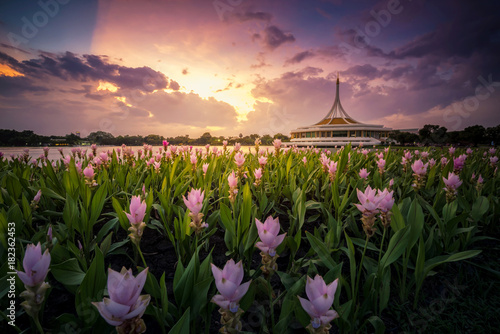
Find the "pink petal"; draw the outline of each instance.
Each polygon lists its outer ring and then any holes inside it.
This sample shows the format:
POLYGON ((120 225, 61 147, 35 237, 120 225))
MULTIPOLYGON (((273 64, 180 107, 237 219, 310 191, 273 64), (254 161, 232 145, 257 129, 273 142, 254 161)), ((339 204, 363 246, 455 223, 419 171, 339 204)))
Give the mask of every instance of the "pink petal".
POLYGON ((103 302, 92 302, 93 305, 96 306, 99 312, 106 322, 111 325, 116 327, 120 325, 124 322, 123 321, 119 319, 114 319, 112 315, 107 309, 103 302))
POLYGON ((312 304, 310 301, 301 297, 298 297, 302 307, 308 314, 311 318, 313 318, 317 317, 317 313, 312 304))
POLYGON ((229 309, 230 301, 226 299, 221 295, 215 295, 212 299, 211 301, 218 305, 222 308, 227 310, 229 309))
POLYGON ((136 302, 132 308, 132 311, 127 314, 122 318, 125 319, 129 319, 133 318, 137 316, 141 318, 150 302, 151 297, 149 296, 151 295, 143 295, 138 298, 136 302))
POLYGON ((238 302, 247 292, 249 288, 251 281, 244 283, 239 286, 233 295, 230 299, 230 301, 234 302, 238 302))

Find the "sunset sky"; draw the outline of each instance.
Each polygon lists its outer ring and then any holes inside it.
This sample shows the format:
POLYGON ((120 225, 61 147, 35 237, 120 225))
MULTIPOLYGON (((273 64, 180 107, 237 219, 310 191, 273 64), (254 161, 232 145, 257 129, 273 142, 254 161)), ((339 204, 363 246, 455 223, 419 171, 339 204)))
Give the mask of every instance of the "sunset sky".
POLYGON ((396 128, 417 128, 427 124, 439 124, 451 131, 478 124, 488 127, 500 124, 500 3, 496 1, 455 1, 391 0, 387 1, 299 0, 20 0, 0 2, 0 129, 31 130, 44 135, 62 135, 78 131, 84 136, 99 129, 116 135, 157 134, 167 137, 187 134, 195 138, 208 131, 213 135, 261 134, 289 133, 292 129, 317 122, 329 111, 334 99, 336 75, 340 73, 341 100, 345 110, 356 120, 396 128))

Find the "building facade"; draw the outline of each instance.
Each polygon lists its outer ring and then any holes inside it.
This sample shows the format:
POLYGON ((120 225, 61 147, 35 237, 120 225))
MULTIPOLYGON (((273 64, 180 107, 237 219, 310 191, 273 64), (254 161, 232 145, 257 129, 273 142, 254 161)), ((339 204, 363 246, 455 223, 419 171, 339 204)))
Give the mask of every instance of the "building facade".
POLYGON ((339 78, 337 75, 336 91, 336 95, 334 103, 332 107, 325 117, 317 123, 310 126, 300 127, 291 131, 291 139, 288 145, 305 146, 317 146, 330 147, 346 145, 350 142, 353 146, 366 145, 377 145, 385 142, 392 130, 391 128, 387 128, 382 125, 374 125, 359 122, 350 117, 341 105, 339 93, 339 78))

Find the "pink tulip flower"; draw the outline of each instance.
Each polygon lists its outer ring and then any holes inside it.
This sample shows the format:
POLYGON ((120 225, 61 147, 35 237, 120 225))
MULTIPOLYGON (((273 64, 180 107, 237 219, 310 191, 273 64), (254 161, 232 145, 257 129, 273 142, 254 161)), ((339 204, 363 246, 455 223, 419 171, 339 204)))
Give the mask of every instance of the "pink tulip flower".
POLYGON ((205 175, 207 173, 209 165, 210 164, 206 163, 202 165, 203 174, 205 175))
POLYGON ((361 204, 357 204, 356 202, 355 206, 362 212, 368 211, 371 212, 376 212, 379 204, 382 199, 378 196, 377 195, 377 191, 369 186, 368 185, 364 192, 360 191, 362 190, 357 189, 357 197, 361 204))
POLYGON ((40 189, 34 197, 33 200, 35 203, 39 203, 42 194, 41 189, 40 189))
POLYGON ((378 195, 381 200, 380 201, 378 205, 378 209, 379 208, 381 212, 386 213, 391 210, 394 204, 394 200, 393 195, 394 191, 390 191, 390 193, 386 188, 382 191, 378 190, 378 195))
MULTIPOLYGON (((117 272, 109 268, 108 273, 107 287, 109 298, 104 298, 102 302, 92 302, 106 322, 113 326, 119 326, 128 320, 137 323, 136 319, 140 319, 144 313, 150 301, 150 295, 140 295, 144 286, 147 277, 148 267, 135 277, 134 277, 131 269, 127 270, 123 267, 121 271, 117 272)), ((145 328, 136 328, 136 333, 142 333, 146 330, 143 322, 142 325, 145 328)))
POLYGON ((411 167, 415 174, 420 175, 420 176, 425 175, 427 171, 428 163, 424 164, 421 159, 417 160, 411 165, 411 167))
POLYGON ((309 315, 312 318, 311 323, 313 328, 316 329, 322 326, 328 325, 333 320, 339 316, 336 311, 330 309, 333 303, 335 294, 338 284, 338 278, 327 286, 326 284, 321 276, 317 275, 314 279, 307 277, 306 290, 308 300, 300 297, 298 297, 303 308, 309 315))
POLYGON ((33 287, 40 285, 45 280, 51 261, 51 257, 48 249, 42 254, 40 241, 36 246, 34 244, 30 244, 27 246, 23 261, 24 272, 16 270, 19 278, 26 286, 33 287))
POLYGON ((359 175, 360 178, 363 179, 367 180, 367 176, 368 177, 370 173, 369 171, 368 173, 366 168, 364 168, 360 170, 359 175))
POLYGON ((242 261, 235 263, 233 259, 230 259, 226 264, 222 270, 212 264, 212 271, 217 288, 220 294, 216 295, 212 298, 212 301, 223 309, 235 313, 238 311, 240 299, 246 294, 250 285, 251 281, 241 284, 244 274, 244 270, 242 266, 242 261))
POLYGON ((202 193, 201 189, 192 189, 188 194, 188 198, 186 199, 183 195, 183 199, 186 206, 191 212, 193 215, 197 215, 201 210, 203 205, 204 195, 204 190, 202 193))
POLYGON ((228 177, 228 182, 230 187, 232 188, 236 188, 238 184, 238 179, 235 174, 233 170, 232 172, 228 177))
POLYGON ((450 172, 447 180, 444 176, 443 179, 444 184, 445 182, 446 188, 442 188, 445 190, 447 190, 456 191, 456 190, 462 183, 458 175, 450 172))
POLYGON ((260 180, 262 176, 262 169, 260 168, 256 169, 255 168, 254 175, 256 180, 260 180))
POLYGON ((83 175, 88 179, 91 180, 93 179, 95 174, 92 165, 89 164, 83 171, 83 175))
POLYGON ((235 143, 234 146, 234 151, 237 152, 241 149, 241 144, 239 143, 235 143))
POLYGON ((286 235, 286 233, 279 235, 278 234, 280 231, 280 227, 279 218, 273 219, 271 215, 263 223, 257 219, 255 219, 256 226, 258 231, 259 237, 261 241, 256 243, 256 247, 260 249, 263 252, 268 254, 269 256, 274 257, 276 254, 276 249, 283 241, 286 235))
POLYGON ((140 202, 142 201, 141 200, 139 196, 133 196, 131 200, 130 207, 129 206, 130 212, 130 214, 126 212, 126 215, 132 225, 140 224, 143 220, 145 215, 147 206, 145 201, 140 202))
POLYGON ((455 153, 455 148, 451 146, 449 149, 449 154, 452 155, 455 153))
POLYGON ((235 161, 236 164, 238 168, 241 168, 243 165, 245 161, 245 157, 243 153, 239 152, 237 153, 236 153, 234 157, 235 161))

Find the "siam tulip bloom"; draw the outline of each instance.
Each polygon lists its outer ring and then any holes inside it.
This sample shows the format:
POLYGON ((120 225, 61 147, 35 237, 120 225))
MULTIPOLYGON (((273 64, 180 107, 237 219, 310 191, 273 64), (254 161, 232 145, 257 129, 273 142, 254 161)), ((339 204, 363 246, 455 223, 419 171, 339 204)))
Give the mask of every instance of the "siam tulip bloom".
POLYGON ((394 184, 394 179, 391 179, 389 183, 389 188, 392 188, 394 184))
POLYGON ((204 190, 202 193, 201 189, 192 189, 188 194, 188 199, 183 195, 183 199, 186 206, 190 211, 189 215, 193 221, 189 224, 195 231, 198 235, 204 228, 208 227, 208 223, 202 223, 203 213, 200 212, 203 206, 204 194, 204 190))
POLYGON ((456 149, 452 146, 449 148, 449 152, 450 156, 454 156, 452 155, 454 154, 456 149))
POLYGON ((462 184, 462 182, 457 174, 449 172, 448 178, 447 180, 444 176, 443 178, 443 182, 444 182, 446 187, 442 189, 446 190, 446 198, 448 203, 454 200, 456 196, 457 192, 457 188, 462 184))
POLYGON ((220 294, 216 295, 212 298, 212 302, 218 305, 224 310, 229 311, 234 314, 238 312, 240 299, 246 294, 250 285, 251 281, 241 284, 244 274, 244 270, 242 265, 242 261, 235 263, 233 259, 229 259, 222 270, 213 264, 211 264, 213 274, 217 288, 220 294))
POLYGON ((404 155, 405 159, 409 161, 412 159, 412 155, 410 151, 406 151, 404 155))
POLYGON ((415 150, 414 153, 417 157, 420 153, 419 150, 415 150))
POLYGON ((259 164, 262 168, 263 167, 267 164, 267 157, 265 156, 260 156, 258 159, 259 164))
POLYGON ((495 166, 497 163, 499 159, 497 156, 492 156, 494 157, 490 157, 490 163, 491 167, 495 167, 495 166))
POLYGON ((195 166, 193 165, 196 165, 197 161, 197 156, 194 154, 193 153, 190 157, 190 161, 193 166, 194 169, 195 166))
POLYGON ((390 148, 389 147, 385 147, 387 148, 384 148, 384 152, 387 153, 388 153, 390 148))
POLYGON ((280 227, 279 218, 273 219, 271 215, 263 223, 257 219, 255 220, 259 236, 261 241, 256 243, 256 247, 260 249, 260 250, 273 258, 276 254, 276 248, 281 244, 285 237, 286 233, 278 235, 280 231, 280 227))
POLYGON ((131 232, 129 236, 133 243, 139 248, 140 241, 142 237, 143 231, 146 226, 147 225, 143 222, 147 207, 146 203, 141 200, 139 196, 133 196, 131 200, 130 207, 130 214, 126 213, 127 218, 128 218, 131 225, 128 230, 131 232))
POLYGON ((237 153, 236 153, 234 157, 235 161, 236 164, 238 168, 241 168, 243 165, 245 161, 245 157, 243 153, 239 152, 237 153))
POLYGON ((414 173, 415 180, 413 184, 414 189, 417 190, 421 189, 424 185, 425 181, 425 176, 427 172, 428 163, 424 164, 420 159, 414 162, 411 166, 414 173))
POLYGON ((276 139, 273 141, 273 145, 275 148, 276 152, 279 152, 280 147, 281 149, 282 141, 280 139, 276 139))
POLYGON ((36 204, 38 204, 41 198, 42 193, 41 190, 42 189, 38 190, 37 194, 34 196, 33 201, 36 204))
POLYGON ((380 211, 381 215, 380 217, 383 225, 386 228, 390 226, 391 219, 390 217, 391 213, 390 211, 392 208, 394 204, 394 200, 393 195, 394 191, 388 191, 386 188, 382 191, 378 190, 378 195, 381 199, 380 203, 379 203, 378 207, 380 211))
POLYGON ((422 159, 427 159, 429 155, 429 152, 425 151, 423 151, 422 153, 421 151, 420 157, 421 155, 422 159))
POLYGON ((238 152, 241 148, 241 144, 239 143, 235 143, 234 146, 234 152, 238 152))
POLYGON ((466 153, 467 154, 469 155, 473 153, 473 150, 471 148, 467 148, 466 153))
POLYGON ((229 192, 229 200, 232 202, 230 203, 234 203, 234 201, 238 192, 237 185, 238 187, 238 178, 235 174, 233 170, 230 175, 228 177, 228 181, 230 189, 229 192))
POLYGON ((259 148, 261 144, 261 140, 258 138, 256 138, 255 141, 255 147, 256 155, 259 151, 259 148))
POLYGON ((155 161, 153 164, 154 168, 156 173, 159 173, 160 171, 161 164, 160 163, 155 161))
POLYGON ((256 169, 255 169, 254 173, 255 181, 254 185, 257 186, 259 186, 261 181, 262 173, 262 169, 260 168, 256 169))
POLYGON ((424 164, 421 159, 417 160, 410 166, 416 175, 420 175, 421 176, 426 174, 427 172, 428 163, 424 164))
POLYGON ((458 157, 454 159, 453 158, 454 165, 454 169, 455 171, 459 171, 463 169, 467 156, 464 154, 458 157))
POLYGON ((46 249, 42 256, 42 253, 41 245, 39 241, 36 246, 33 244, 29 244, 26 249, 25 255, 23 260, 23 264, 24 272, 16 270, 19 278, 23 282, 25 286, 30 287, 36 287, 40 286, 45 279, 48 272, 51 260, 51 257, 48 249, 46 249))
POLYGON ((376 153, 375 156, 379 159, 383 159, 384 155, 384 153, 382 152, 378 153, 376 153))
POLYGON ((449 160, 445 157, 442 157, 441 160, 441 167, 443 168, 447 165, 448 161, 449 160))
POLYGON ((67 155, 63 160, 64 164, 67 166, 70 164, 71 160, 72 157, 69 155, 67 155))
POLYGON ((367 149, 363 149, 361 152, 365 157, 366 158, 369 152, 367 149))
POLYGON ((63 150, 64 149, 60 147, 59 149, 58 147, 58 150, 61 156, 64 158, 63 150))
POLYGON ((107 153, 105 152, 100 152, 99 155, 100 160, 104 163, 102 164, 107 164, 109 160, 109 157, 107 153))
POLYGON ((94 185, 95 181, 94 180, 95 173, 93 168, 91 164, 88 164, 86 168, 83 170, 83 174, 86 179, 86 183, 89 185, 94 185))
POLYGON ((302 160, 304 164, 307 164, 307 159, 305 155, 302 160))
POLYGON ((368 173, 366 168, 362 168, 364 169, 361 169, 359 173, 359 177, 362 179, 367 180, 367 176, 368 177, 370 173, 369 171, 368 173))
POLYGON ((127 270, 124 266, 121 271, 117 272, 109 268, 108 273, 107 287, 109 298, 104 298, 102 302, 92 302, 106 322, 111 325, 116 327, 117 333, 143 333, 147 330, 144 322, 141 318, 150 302, 150 295, 140 295, 145 283, 148 272, 148 267, 135 277, 134 277, 131 269, 127 270))
POLYGON ((205 176, 208 170, 209 164, 210 163, 206 163, 202 165, 203 175, 205 176))
POLYGON ((24 272, 16 270, 18 277, 24 284, 26 291, 24 291, 19 295, 25 299, 21 304, 27 313, 37 321, 38 321, 38 313, 44 300, 46 291, 50 286, 48 283, 44 282, 50 266, 51 258, 48 248, 42 255, 41 245, 39 241, 36 247, 33 243, 27 246, 23 261, 24 272))
POLYGON ((489 152, 490 155, 494 155, 496 153, 496 149, 494 148, 490 148, 488 152, 489 152))
POLYGON ((50 244, 51 243, 53 238, 52 227, 50 224, 47 232, 47 240, 50 244))
POLYGON ((80 161, 75 163, 75 167, 79 175, 80 174, 82 173, 82 162, 80 161))
POLYGON ((429 161, 429 167, 431 168, 435 166, 436 164, 436 160, 433 158, 432 157, 429 161))
POLYGON ((368 186, 363 193, 359 188, 357 191, 358 200, 360 201, 360 204, 355 203, 354 205, 363 213, 362 218, 363 228, 368 238, 372 236, 376 229, 373 227, 375 223, 375 216, 378 211, 379 204, 383 198, 377 195, 376 190, 368 186))
POLYGON ((47 159, 49 151, 49 147, 43 147, 43 148, 44 155, 47 159))
POLYGON ((146 211, 147 206, 145 202, 141 200, 139 196, 133 196, 131 200, 130 207, 129 206, 130 212, 130 214, 126 212, 126 215, 132 225, 139 224, 143 221, 146 211))
POLYGON ((163 140, 162 144, 163 146, 164 151, 166 151, 169 144, 170 143, 166 140, 163 140))
POLYGON ((377 162, 378 170, 379 168, 379 173, 382 174, 384 173, 384 169, 386 162, 384 159, 379 159, 377 162))
POLYGON ((328 170, 330 179, 333 183, 334 178, 335 179, 337 168, 337 162, 331 161, 330 161, 328 165, 328 170))
POLYGON ((307 277, 306 290, 308 300, 300 297, 298 297, 302 307, 309 315, 311 318, 311 324, 306 327, 310 333, 328 333, 331 327, 330 322, 339 316, 337 312, 331 309, 338 284, 338 278, 327 286, 322 277, 318 275, 313 279, 307 277))

